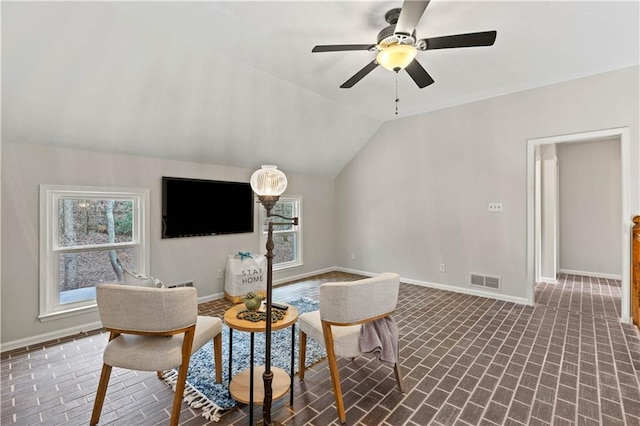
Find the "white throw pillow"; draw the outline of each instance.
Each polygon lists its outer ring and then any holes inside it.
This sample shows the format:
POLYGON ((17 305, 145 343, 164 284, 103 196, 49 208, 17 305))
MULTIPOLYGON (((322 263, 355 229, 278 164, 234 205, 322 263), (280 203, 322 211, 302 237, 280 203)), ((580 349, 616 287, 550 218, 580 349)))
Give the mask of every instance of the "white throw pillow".
POLYGON ((146 287, 165 288, 165 286, 159 279, 141 274, 129 271, 127 269, 123 269, 124 273, 123 276, 123 284, 128 285, 146 287))

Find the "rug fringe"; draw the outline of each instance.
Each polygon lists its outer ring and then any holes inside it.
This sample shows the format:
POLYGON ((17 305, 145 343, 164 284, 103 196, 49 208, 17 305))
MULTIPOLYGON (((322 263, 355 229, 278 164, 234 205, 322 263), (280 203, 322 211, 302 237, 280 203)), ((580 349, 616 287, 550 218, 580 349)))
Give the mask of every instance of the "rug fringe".
MULTIPOLYGON (((190 407, 201 410, 201 414, 205 419, 217 422, 219 421, 222 415, 222 408, 218 406, 187 382, 185 385, 185 389, 183 394, 184 400, 190 407)), ((168 370, 163 372, 162 379, 175 390, 178 374, 176 370, 168 370)))

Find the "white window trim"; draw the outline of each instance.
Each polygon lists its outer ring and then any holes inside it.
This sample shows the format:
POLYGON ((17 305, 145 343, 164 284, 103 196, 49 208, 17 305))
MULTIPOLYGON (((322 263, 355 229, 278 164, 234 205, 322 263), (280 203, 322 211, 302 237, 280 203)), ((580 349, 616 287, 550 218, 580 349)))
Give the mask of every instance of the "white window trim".
MULTIPOLYGON (((289 269, 304 266, 303 259, 303 253, 302 210, 302 197, 298 196, 281 196, 278 201, 295 201, 298 205, 298 213, 297 211, 298 223, 295 233, 297 234, 296 259, 295 261, 279 263, 272 266, 274 271, 289 269)), ((260 244, 261 251, 266 253, 267 232, 263 232, 263 224, 266 218, 266 209, 261 205, 259 217, 259 222, 260 244)), ((274 227, 274 234, 278 233, 277 228, 279 227, 274 227)), ((288 233, 293 231, 283 231, 281 232, 288 233)))
MULTIPOLYGON (((43 322, 67 317, 97 310, 96 299, 75 302, 62 305, 59 302, 58 272, 54 252, 57 246, 57 207, 59 198, 93 198, 116 199, 134 199, 135 220, 133 227, 133 243, 116 244, 122 248, 134 246, 138 246, 136 262, 138 272, 147 274, 150 263, 149 236, 150 221, 149 194, 149 189, 126 188, 114 188, 56 185, 44 185, 40 186, 40 277, 39 320, 43 322)), ((90 249, 94 246, 84 246, 82 250, 90 249)))

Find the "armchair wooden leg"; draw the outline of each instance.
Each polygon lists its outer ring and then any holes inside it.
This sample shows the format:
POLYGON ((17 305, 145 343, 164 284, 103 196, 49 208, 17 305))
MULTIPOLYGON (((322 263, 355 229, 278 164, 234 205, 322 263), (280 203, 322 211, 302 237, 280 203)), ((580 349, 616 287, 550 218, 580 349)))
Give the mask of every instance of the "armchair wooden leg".
POLYGON ((110 374, 112 370, 112 367, 104 363, 103 366, 97 391, 91 418, 90 422, 90 426, 94 426, 98 423, 103 405, 110 377, 110 374))
POLYGON ((163 371, 157 371, 156 373, 158 378, 161 379, 163 379, 163 371))
POLYGON ((175 392, 170 423, 171 426, 178 426, 180 413, 182 404, 189 364, 195 329, 195 324, 185 331, 182 349, 182 361, 178 371, 178 376, 175 387, 175 392))
POLYGON ((222 337, 221 333, 214 337, 214 359, 215 365, 216 383, 222 383, 222 337))
POLYGON ((306 357, 306 345, 307 337, 306 333, 299 329, 300 344, 299 342, 299 371, 298 375, 300 380, 304 380, 305 369, 306 357))
POLYGON ((179 369, 178 377, 175 388, 175 392, 170 423, 171 426, 177 426, 179 422, 179 418, 181 409, 187 374, 188 368, 188 360, 187 362, 183 362, 179 369))
POLYGON ((333 387, 337 410, 341 423, 346 423, 346 416, 343 399, 337 362, 334 350, 333 339, 331 325, 326 323, 323 321, 322 323, 325 346, 327 352, 327 356, 333 387))
POLYGON ((401 393, 406 393, 400 368, 399 363, 395 363, 397 364, 394 364, 394 371, 397 383, 399 389, 401 393))

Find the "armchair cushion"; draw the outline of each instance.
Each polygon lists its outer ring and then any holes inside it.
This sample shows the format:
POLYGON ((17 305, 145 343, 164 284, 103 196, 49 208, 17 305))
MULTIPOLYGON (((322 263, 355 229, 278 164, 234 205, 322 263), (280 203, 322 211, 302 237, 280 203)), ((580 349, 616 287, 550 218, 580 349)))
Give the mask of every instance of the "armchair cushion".
MULTIPOLYGON (((337 357, 356 357, 363 354, 360 350, 358 337, 362 326, 360 324, 349 326, 331 326, 334 340, 334 351, 337 357)), ((325 344, 321 323, 320 310, 301 314, 298 319, 299 327, 310 337, 324 346, 325 344)))
MULTIPOLYGON (((105 364, 117 367, 143 371, 160 371, 178 367, 182 361, 182 347, 184 332, 170 336, 148 336, 123 334, 110 341, 105 349, 103 357, 105 364)), ((222 319, 206 316, 197 316, 195 334, 192 349, 192 354, 215 336, 222 332, 222 319)))

